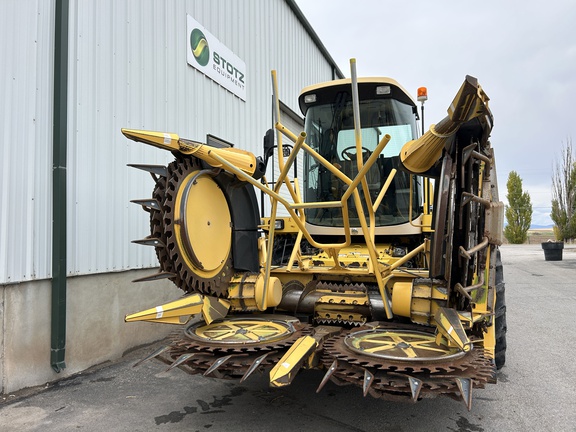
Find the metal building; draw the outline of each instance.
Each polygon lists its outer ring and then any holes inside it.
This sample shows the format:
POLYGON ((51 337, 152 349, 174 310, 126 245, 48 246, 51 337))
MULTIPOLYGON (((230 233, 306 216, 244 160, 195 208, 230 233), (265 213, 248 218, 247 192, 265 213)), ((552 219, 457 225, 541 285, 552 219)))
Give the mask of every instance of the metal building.
POLYGON ((132 347, 160 338, 172 329, 146 324, 124 324, 123 317, 127 313, 172 299, 180 292, 168 282, 133 284, 129 281, 149 272, 157 263, 154 250, 130 243, 147 234, 148 216, 129 200, 150 197, 152 183, 146 173, 125 167, 129 163, 168 164, 170 153, 126 140, 120 132, 121 127, 174 132, 200 142, 211 134, 260 155, 263 135, 272 125, 270 70, 277 69, 285 124, 298 129, 297 98, 300 89, 310 84, 342 77, 342 74, 293 0, 170 0, 164 1, 98 0, 6 0, 0 18, 0 90, 0 152, 0 381, 2 394, 58 379, 119 356, 132 347), (194 54, 191 37, 194 30, 204 32, 221 54, 211 70, 222 77, 208 75, 194 54))

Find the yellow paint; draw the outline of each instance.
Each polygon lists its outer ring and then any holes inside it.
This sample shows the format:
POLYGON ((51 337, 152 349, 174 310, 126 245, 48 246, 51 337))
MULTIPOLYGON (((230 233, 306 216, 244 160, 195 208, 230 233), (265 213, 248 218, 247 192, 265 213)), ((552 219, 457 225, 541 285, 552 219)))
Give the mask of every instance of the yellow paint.
MULTIPOLYGON (((409 92, 395 80, 391 78, 387 77, 371 77, 367 78, 363 77, 359 77, 356 81, 360 84, 365 83, 374 83, 384 85, 389 84, 399 89, 403 92, 405 97, 411 99, 414 105, 416 105, 416 102, 413 98, 410 92, 409 92)), ((351 78, 344 78, 346 79, 335 80, 316 84, 306 87, 301 91, 301 95, 308 93, 313 93, 321 89, 331 86, 338 86, 344 84, 351 85, 351 78)))
POLYGON ((378 355, 386 355, 398 358, 415 359, 421 357, 440 356, 453 354, 460 350, 449 347, 442 346, 437 343, 436 338, 433 334, 417 333, 409 331, 399 331, 391 330, 389 331, 383 331, 367 332, 363 335, 359 335, 351 339, 350 343, 353 348, 363 353, 378 355))
POLYGON ((177 192, 175 203, 175 223, 174 228, 176 241, 186 263, 199 276, 205 278, 212 278, 222 270, 229 256, 231 249, 232 236, 231 217, 227 202, 223 192, 210 176, 201 176, 192 181, 198 172, 191 172, 183 181, 177 192), (182 208, 184 214, 180 214, 182 208))
POLYGON ((233 343, 247 342, 263 342, 261 341, 271 342, 284 338, 291 333, 291 329, 289 326, 273 321, 246 318, 244 319, 224 320, 196 328, 194 332, 196 336, 212 341, 233 343))
POLYGON ((206 323, 209 324, 218 319, 224 318, 227 314, 230 307, 230 302, 226 300, 208 296, 204 296, 204 303, 202 309, 202 315, 206 323))
POLYGON ((228 296, 232 308, 236 311, 246 312, 249 311, 262 311, 270 307, 274 307, 278 305, 282 298, 282 283, 277 277, 270 277, 268 284, 268 290, 264 293, 264 275, 260 273, 258 274, 239 274, 233 277, 229 285, 228 296))
POLYGON ((296 341, 270 372, 270 384, 275 387, 282 387, 290 384, 294 378, 303 363, 317 346, 318 342, 311 336, 303 336, 296 341))
POLYGON ((256 157, 250 152, 241 149, 233 148, 215 148, 202 143, 186 139, 181 139, 177 134, 164 132, 127 129, 120 129, 126 137, 134 141, 148 144, 163 149, 171 151, 177 151, 187 155, 192 155, 206 162, 210 165, 217 168, 226 168, 213 155, 217 155, 240 169, 249 175, 253 174, 257 168, 256 157))
POLYGON ((429 131, 417 140, 411 140, 404 145, 400 153, 401 162, 411 173, 422 173, 431 168, 440 157, 445 145, 446 141, 451 135, 447 136, 443 136, 438 134, 435 129, 435 125, 431 125, 429 131))
POLYGON ((479 85, 466 80, 462 85, 448 110, 448 116, 436 125, 431 125, 430 129, 420 138, 407 142, 401 150, 400 156, 403 166, 413 173, 426 173, 440 158, 443 150, 459 129, 462 124, 472 119, 489 113, 488 98, 479 85))
POLYGON ((180 147, 178 143, 179 139, 178 134, 154 131, 136 130, 123 128, 121 131, 126 137, 134 141, 148 144, 163 149, 173 151, 178 151, 180 147))
POLYGON ((179 139, 180 153, 194 156, 204 161, 215 168, 222 168, 226 170, 226 166, 219 159, 223 159, 227 162, 248 175, 253 175, 257 167, 256 162, 256 157, 250 152, 245 150, 234 148, 216 148, 200 143, 183 139, 179 139))
POLYGON ((394 314, 404 317, 411 317, 412 303, 412 292, 413 284, 410 280, 410 282, 396 282, 393 287, 392 294, 392 309, 394 314))
POLYGON ((441 308, 437 312, 435 316, 436 325, 440 335, 444 336, 448 342, 448 346, 456 346, 464 351, 470 351, 472 344, 466 333, 459 316, 455 309, 441 308))
POLYGON ((125 316, 125 322, 144 321, 177 324, 181 324, 186 322, 194 315, 201 312, 204 304, 204 296, 197 294, 193 294, 184 297, 178 300, 174 301, 139 312, 125 316))

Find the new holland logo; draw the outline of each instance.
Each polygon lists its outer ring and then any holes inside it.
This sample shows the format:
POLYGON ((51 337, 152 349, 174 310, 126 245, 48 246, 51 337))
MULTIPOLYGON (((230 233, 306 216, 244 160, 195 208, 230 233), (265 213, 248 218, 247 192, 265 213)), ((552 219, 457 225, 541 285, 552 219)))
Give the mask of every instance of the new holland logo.
POLYGON ((210 50, 205 36, 202 31, 196 28, 191 32, 190 41, 193 55, 196 61, 202 66, 206 66, 210 58, 210 50))

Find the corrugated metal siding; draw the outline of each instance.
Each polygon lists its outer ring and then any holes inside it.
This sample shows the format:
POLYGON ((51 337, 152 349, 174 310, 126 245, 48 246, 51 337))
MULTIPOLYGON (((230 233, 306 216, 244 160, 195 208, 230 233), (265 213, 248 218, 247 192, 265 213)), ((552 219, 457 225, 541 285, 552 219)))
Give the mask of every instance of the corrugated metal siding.
MULTIPOLYGON (((293 113, 289 113, 281 108, 281 123, 292 132, 297 135, 304 130, 303 118, 295 119, 293 113)), ((279 178, 280 172, 277 155, 277 149, 275 149, 273 157, 269 160, 266 176, 271 188, 273 183, 279 178)), ((299 183, 300 195, 303 196, 302 182, 303 174, 303 157, 304 151, 300 150, 296 160, 296 173, 299 183)), ((279 194, 289 202, 294 202, 286 186, 283 184, 280 189, 279 194)), ((277 216, 289 216, 289 213, 283 205, 279 203, 277 211, 277 216)), ((271 210, 271 204, 269 199, 265 197, 265 215, 269 217, 271 210)), ((283 135, 282 140, 282 145, 293 145, 292 141, 283 135)), ((289 172, 289 178, 294 180, 294 166, 292 166, 289 172)))
POLYGON ((71 11, 71 19, 74 26, 70 53, 73 70, 70 77, 71 113, 71 134, 69 144, 69 223, 68 268, 69 274, 79 274, 112 271, 157 265, 153 250, 132 244, 130 240, 142 238, 147 234, 148 215, 129 200, 150 197, 153 184, 149 174, 125 167, 129 163, 165 164, 171 159, 170 154, 126 140, 120 132, 121 127, 166 130, 167 103, 164 89, 171 78, 167 75, 166 58, 174 53, 167 45, 164 37, 154 27, 154 22, 164 23, 165 10, 152 4, 146 12, 137 7, 140 3, 101 1, 97 2, 78 2, 71 11))
POLYGON ((52 1, 37 0, 33 1, 10 0, 3 1, 0 16, 0 90, 0 284, 45 277, 51 272, 51 215, 52 153, 52 99, 53 79, 52 70, 54 35, 53 37, 54 5, 52 1))
MULTIPOLYGON (((149 174, 125 167, 129 163, 167 164, 172 158, 170 153, 127 140, 119 133, 122 127, 175 132, 187 138, 203 141, 209 132, 257 154, 261 153, 262 137, 271 124, 271 69, 278 69, 281 100, 297 112, 297 94, 303 86, 331 79, 333 70, 287 4, 280 0, 128 1, 101 0, 70 2, 68 196, 68 273, 72 275, 156 266, 154 250, 129 243, 148 234, 148 215, 128 200, 150 197, 153 185, 149 174), (247 98, 244 102, 188 65, 186 61, 186 14, 191 15, 247 64, 247 98)), ((14 40, 14 44, 4 43, 1 49, 9 51, 2 58, 14 59, 0 66, 6 82, 14 75, 22 75, 24 83, 12 84, 2 106, 3 116, 1 204, 0 217, 0 282, 50 277, 51 135, 51 76, 53 52, 53 2, 22 2, 14 0, 8 3, 11 11, 3 14, 2 41, 14 40), (14 108, 18 104, 19 119, 15 127, 9 114, 14 108), (37 37, 28 33, 35 26, 37 37), (26 147, 28 158, 20 156, 26 147), (28 135, 20 138, 21 129, 28 135)))

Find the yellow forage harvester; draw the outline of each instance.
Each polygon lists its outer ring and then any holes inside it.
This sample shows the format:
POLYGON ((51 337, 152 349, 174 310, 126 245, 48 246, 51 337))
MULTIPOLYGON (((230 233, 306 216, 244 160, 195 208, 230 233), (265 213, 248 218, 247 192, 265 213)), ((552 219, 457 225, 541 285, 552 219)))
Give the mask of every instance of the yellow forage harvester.
MULTIPOLYGON (((173 152, 175 160, 167 166, 133 165, 150 173, 155 182, 151 198, 134 201, 150 213, 151 233, 136 243, 155 247, 161 269, 140 282, 168 278, 186 293, 182 298, 127 316, 125 320, 178 324, 183 330, 170 344, 150 355, 186 371, 216 377, 247 379, 256 369, 268 371, 272 387, 288 385, 308 368, 325 370, 318 392, 328 382, 357 385, 365 396, 411 401, 442 395, 461 399, 471 409, 472 390, 496 381, 496 370, 505 364, 506 332, 503 273, 498 247, 502 243, 503 205, 498 199, 494 157, 489 138, 493 122, 486 94, 474 78, 467 76, 448 110, 448 115, 419 137, 417 104, 408 92, 392 78, 357 78, 355 61, 351 59, 351 78, 327 82, 302 89, 298 102, 305 119, 305 131, 296 133, 282 125, 276 73, 272 71, 275 129, 266 132, 262 158, 218 141, 217 146, 183 139, 176 134, 123 129, 125 137, 173 152), (272 183, 264 175, 273 154, 279 175, 272 183), (267 214, 261 214, 257 193, 269 202, 267 214), (295 177, 291 175, 298 160, 305 169, 295 177)), ((428 100, 425 87, 418 90, 418 101, 428 100)))

